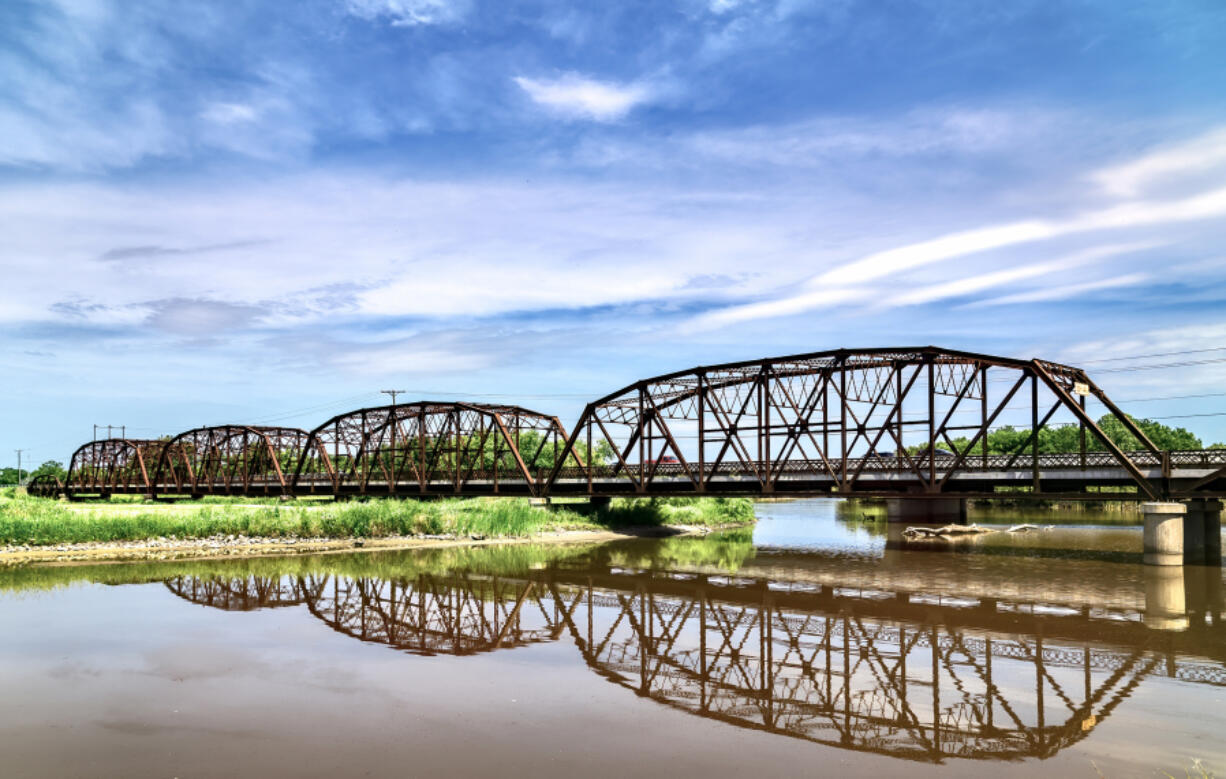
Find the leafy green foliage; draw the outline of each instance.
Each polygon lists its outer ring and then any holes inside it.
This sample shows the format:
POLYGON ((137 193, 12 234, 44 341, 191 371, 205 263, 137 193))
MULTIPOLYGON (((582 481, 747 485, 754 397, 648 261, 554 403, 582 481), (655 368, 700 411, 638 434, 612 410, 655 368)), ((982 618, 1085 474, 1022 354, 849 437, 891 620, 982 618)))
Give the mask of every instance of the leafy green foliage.
MULTIPOLYGON (((1204 448, 1201 440, 1186 429, 1167 426, 1157 421, 1130 417, 1139 429, 1161 450, 1194 450, 1204 448)), ((1077 426, 1044 427, 1039 429, 1038 446, 1040 454, 1076 453, 1080 451, 1080 435, 1077 426)), ((988 454, 1013 454, 1029 448, 1030 429, 1005 426, 989 433, 986 437, 988 454)), ((1139 450, 1145 448, 1125 427, 1123 423, 1113 415, 1107 414, 1097 420, 1098 426, 1113 443, 1125 451, 1139 450)), ((1090 430, 1086 432, 1087 451, 1103 451, 1107 449, 1090 430)), ((952 439, 957 452, 966 451, 971 441, 966 437, 952 439)), ((983 453, 984 441, 980 441, 969 451, 973 454, 983 453)), ((926 445, 910 448, 916 452, 926 450, 926 445)))
MULTIPOLYGON (((45 474, 51 474, 62 480, 66 478, 67 473, 61 462, 56 461, 47 461, 33 469, 22 467, 20 474, 20 483, 27 483, 35 477, 45 474)), ((19 483, 19 471, 14 467, 0 468, 0 484, 9 485, 15 485, 19 483)))

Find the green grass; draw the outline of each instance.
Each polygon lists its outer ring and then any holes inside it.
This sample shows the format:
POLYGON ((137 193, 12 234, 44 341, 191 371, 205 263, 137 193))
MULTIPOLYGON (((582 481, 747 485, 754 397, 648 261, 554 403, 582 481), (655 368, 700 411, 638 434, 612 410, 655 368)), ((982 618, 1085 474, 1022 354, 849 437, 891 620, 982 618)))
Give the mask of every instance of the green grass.
POLYGON ((158 538, 195 539, 226 535, 279 538, 361 538, 453 534, 461 536, 524 537, 552 530, 613 528, 654 525, 724 526, 750 524, 753 520, 753 504, 745 499, 614 500, 610 507, 596 512, 585 502, 561 503, 551 509, 531 504, 525 499, 491 498, 424 501, 378 499, 360 502, 294 502, 244 503, 204 501, 166 505, 146 505, 130 501, 71 504, 39 498, 0 496, 0 544, 40 546, 89 542, 125 542, 158 538))

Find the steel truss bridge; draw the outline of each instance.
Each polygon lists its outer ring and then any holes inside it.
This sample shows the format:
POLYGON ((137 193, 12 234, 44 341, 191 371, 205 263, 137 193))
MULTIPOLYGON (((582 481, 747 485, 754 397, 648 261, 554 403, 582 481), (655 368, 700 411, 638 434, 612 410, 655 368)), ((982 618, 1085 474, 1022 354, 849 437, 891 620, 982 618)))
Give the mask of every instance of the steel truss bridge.
POLYGON ((678 571, 645 570, 611 565, 569 569, 564 564, 518 576, 456 574, 384 579, 320 575, 291 578, 178 578, 165 582, 168 590, 192 602, 230 611, 299 606, 342 635, 413 654, 463 656, 569 639, 594 673, 632 693, 683 712, 740 727, 836 747, 934 763, 956 758, 999 760, 1048 757, 1086 738, 1151 677, 1166 677, 1187 683, 1226 687, 1226 647, 1220 592, 1208 612, 1195 614, 1188 629, 1175 632, 1148 628, 1143 611, 1104 617, 1054 604, 950 598, 940 593, 881 590, 678 571), (1217 646, 1214 657, 1198 654, 1197 647, 1217 646))
POLYGON ((66 483, 43 477, 30 485, 35 494, 75 497, 141 494, 156 498, 213 495, 282 496, 593 496, 778 495, 782 496, 989 497, 1008 490, 1015 497, 1170 500, 1226 496, 1226 450, 1163 451, 1080 369, 1038 359, 1018 360, 927 346, 830 351, 702 367, 642 380, 588 404, 570 433, 555 416, 511 405, 426 401, 363 409, 338 415, 312 430, 244 425, 196 428, 165 440, 110 439, 86 443, 73 454, 66 483), (1138 442, 1136 451, 1124 451, 1106 435, 1086 408, 1088 399, 1103 407, 1138 442), (985 436, 1007 421, 1023 433, 1014 451, 988 455, 985 436), (1038 430, 1054 427, 1068 434, 1078 450, 1070 454, 1043 454, 1038 430))

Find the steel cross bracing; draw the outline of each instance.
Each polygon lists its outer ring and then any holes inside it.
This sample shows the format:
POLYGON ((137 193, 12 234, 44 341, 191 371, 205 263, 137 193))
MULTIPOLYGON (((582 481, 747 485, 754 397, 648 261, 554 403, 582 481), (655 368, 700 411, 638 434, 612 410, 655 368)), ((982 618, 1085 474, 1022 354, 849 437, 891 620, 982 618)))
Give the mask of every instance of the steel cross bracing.
POLYGON ((1076 625, 1041 618, 1000 629, 979 627, 958 608, 913 609, 907 619, 879 611, 874 600, 831 603, 811 594, 783 601, 763 584, 712 586, 709 582, 621 570, 599 575, 553 569, 518 577, 459 574, 388 579, 320 575, 278 579, 251 577, 235 579, 182 577, 166 582, 168 589, 189 601, 230 611, 300 605, 340 634, 414 654, 470 655, 570 638, 588 665, 602 677, 641 696, 676 709, 736 726, 839 747, 922 761, 1048 757, 1089 736, 1148 676, 1166 675, 1192 683, 1226 686, 1224 659, 1195 659, 1177 643, 1184 634, 1148 630, 1133 621, 1102 632, 1104 621, 1077 616, 1076 625), (1017 679, 1031 679, 1029 692, 1017 679))
POLYGON ((574 468, 560 463, 549 477, 549 494, 663 495, 708 494, 783 495, 990 496, 1002 487, 1015 493, 1078 499, 1116 497, 1148 499, 1226 491, 1226 451, 1161 452, 1081 369, 1035 359, 1027 361, 927 347, 832 351, 699 368, 640 381, 587 405, 571 434, 570 445, 608 443, 613 451, 607 461, 574 468), (990 455, 981 442, 1002 420, 1015 419, 1020 410, 1026 412, 1025 437, 1006 455, 990 455), (1124 453, 1086 412, 1086 397, 1098 400, 1144 448, 1124 453), (1063 423, 1074 428, 1079 451, 1074 454, 1044 455, 1036 430, 1063 423))
POLYGON ((167 441, 104 440, 85 444, 73 456, 67 481, 61 485, 47 478, 35 485, 39 494, 97 495, 140 493, 152 496, 225 494, 438 496, 442 495, 605 496, 732 495, 989 497, 1004 489, 1014 497, 1151 500, 1226 496, 1226 450, 1161 451, 1083 370, 1038 359, 1020 360, 928 347, 831 351, 701 367, 640 381, 587 405, 570 434, 556 417, 511 405, 424 401, 361 409, 334 417, 312 431, 239 425, 195 429, 167 441), (1091 398, 1116 417, 1140 448, 1124 452, 1101 430, 1085 407, 1091 398), (990 455, 983 444, 988 433, 1006 423, 1021 431, 1013 451, 990 455), (1058 427, 1076 443, 1073 454, 1044 454, 1037 430, 1058 427))

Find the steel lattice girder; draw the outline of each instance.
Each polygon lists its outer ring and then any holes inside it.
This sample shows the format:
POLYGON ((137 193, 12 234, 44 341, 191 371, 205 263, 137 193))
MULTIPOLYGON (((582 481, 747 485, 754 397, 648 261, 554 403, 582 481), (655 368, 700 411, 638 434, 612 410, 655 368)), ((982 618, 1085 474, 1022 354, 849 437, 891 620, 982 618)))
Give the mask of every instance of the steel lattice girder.
POLYGON ((27 494, 37 497, 51 498, 58 497, 64 491, 64 483, 52 474, 45 473, 36 476, 26 484, 27 494))
POLYGON ((106 495, 115 492, 127 492, 150 489, 153 466, 166 443, 158 440, 104 439, 87 443, 78 448, 72 456, 64 487, 65 494, 70 498, 79 493, 95 493, 106 495))
MULTIPOLYGON (((295 488, 326 491, 337 495, 349 492, 360 494, 462 493, 466 486, 480 482, 483 490, 495 495, 508 485, 519 485, 530 495, 536 495, 546 468, 564 460, 561 456, 567 435, 560 421, 555 417, 516 406, 492 404, 423 401, 356 410, 332 418, 311 432, 294 476, 295 488)), ((568 452, 570 462, 581 467, 584 459, 577 452, 568 452)))
POLYGON ((182 433, 167 442, 157 462, 150 494, 268 494, 289 495, 292 473, 304 450, 309 434, 297 428, 235 425, 199 427, 182 433))
MULTIPOLYGON (((626 482, 637 493, 648 493, 657 477, 688 480, 691 492, 704 493, 720 480, 751 478, 762 493, 773 493, 782 480, 804 471, 828 480, 836 493, 850 494, 885 469, 881 449, 889 447, 889 471, 903 473, 921 493, 941 494, 952 476, 978 465, 988 469, 986 446, 978 463, 970 453, 1014 399, 1028 397, 1031 431, 1041 428, 1060 411, 1079 425, 1084 454, 1087 434, 1097 440, 1132 478, 1141 494, 1155 498, 1154 488, 1134 461, 1110 440, 1084 411, 1084 396, 1091 393, 1111 411, 1151 455, 1164 456, 1145 435, 1080 369, 1040 360, 1017 360, 928 346, 832 351, 700 367, 640 381, 587 405, 568 442, 569 449, 603 440, 610 444, 615 463, 565 469, 559 462, 549 477, 549 489, 561 478, 612 481, 626 482), (958 433, 972 436, 960 452, 951 440, 958 433), (955 415, 969 413, 977 417, 972 424, 958 424, 955 415), (989 383, 1002 379, 1008 391, 992 393, 989 383), (679 443, 686 437, 697 440, 689 449, 679 443), (947 458, 940 451, 944 446, 952 450, 947 458)), ((1033 431, 1013 457, 1031 456, 1035 491, 1039 491, 1038 436, 1033 431)))

